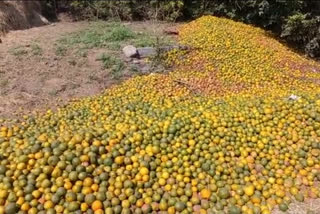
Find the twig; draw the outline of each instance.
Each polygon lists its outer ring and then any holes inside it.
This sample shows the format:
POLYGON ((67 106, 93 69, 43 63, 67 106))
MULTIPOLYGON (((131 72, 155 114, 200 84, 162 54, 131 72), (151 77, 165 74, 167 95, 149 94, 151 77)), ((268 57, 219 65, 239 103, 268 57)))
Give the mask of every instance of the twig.
POLYGON ((200 93, 198 89, 197 91, 197 89, 193 87, 189 84, 183 81, 179 80, 172 80, 175 82, 179 84, 184 86, 185 87, 193 93, 197 95, 201 95, 201 91, 200 93))

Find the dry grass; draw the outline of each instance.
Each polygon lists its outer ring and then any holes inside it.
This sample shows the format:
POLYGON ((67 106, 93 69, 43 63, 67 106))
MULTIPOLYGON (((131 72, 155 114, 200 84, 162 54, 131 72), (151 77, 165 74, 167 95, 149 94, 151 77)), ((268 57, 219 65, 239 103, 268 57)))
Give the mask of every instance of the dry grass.
MULTIPOLYGON (((285 212, 287 214, 320 214, 320 199, 308 199, 303 202, 294 202, 289 205, 289 208, 287 212, 285 212)), ((276 209, 271 213, 274 214, 284 214, 284 212, 283 212, 278 209, 276 209)))

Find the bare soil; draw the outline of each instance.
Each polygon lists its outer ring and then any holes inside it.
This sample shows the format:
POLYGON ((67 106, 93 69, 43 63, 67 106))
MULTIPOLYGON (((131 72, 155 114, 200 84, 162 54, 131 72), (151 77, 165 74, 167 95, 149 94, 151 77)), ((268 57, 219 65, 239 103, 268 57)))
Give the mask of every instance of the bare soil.
MULTIPOLYGON (((123 74, 120 78, 114 79, 107 70, 103 68, 101 61, 97 61, 97 57, 108 50, 104 48, 92 48, 88 50, 85 57, 79 57, 71 51, 66 52, 63 56, 57 54, 57 47, 56 43, 58 39, 71 33, 87 29, 90 23, 86 22, 60 22, 49 25, 24 30, 10 31, 5 37, 1 38, 2 42, 0 45, 0 119, 13 118, 18 118, 25 114, 62 105, 74 98, 79 98, 97 94, 112 85, 132 76, 132 74, 128 73, 123 74)), ((169 24, 164 23, 140 22, 134 23, 123 23, 138 32, 153 31, 157 34, 161 33, 169 24)), ((121 54, 121 49, 118 49, 119 55, 121 54)))

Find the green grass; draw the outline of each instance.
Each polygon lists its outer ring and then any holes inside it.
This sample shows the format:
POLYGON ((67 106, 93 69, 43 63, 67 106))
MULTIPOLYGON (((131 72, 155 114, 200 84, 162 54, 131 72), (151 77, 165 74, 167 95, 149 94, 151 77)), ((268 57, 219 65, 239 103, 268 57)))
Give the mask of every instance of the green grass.
POLYGON ((130 40, 128 39, 133 39, 137 36, 132 30, 123 25, 119 23, 114 23, 98 22, 92 24, 89 28, 66 36, 58 40, 58 43, 63 45, 70 46, 79 45, 83 48, 88 48, 88 49, 96 47, 107 47, 111 43, 117 43, 130 40))
POLYGON ((102 53, 97 59, 97 60, 102 62, 104 70, 105 69, 110 69, 112 77, 112 78, 117 79, 119 79, 122 75, 123 71, 126 69, 126 65, 122 62, 122 60, 116 57, 109 55, 105 53, 102 53))
POLYGON ((32 43, 31 46, 30 45, 32 55, 37 56, 38 56, 42 55, 43 51, 41 47, 40 48, 39 44, 35 43, 32 43))
POLYGON ((39 56, 43 54, 43 51, 39 44, 38 44, 34 42, 29 46, 25 46, 21 45, 15 46, 17 47, 10 48, 8 52, 13 55, 18 57, 32 53, 30 54, 33 56, 39 56))
POLYGON ((16 46, 18 47, 14 47, 9 49, 9 53, 13 55, 18 57, 21 56, 28 54, 28 50, 23 46, 16 46))
POLYGON ((117 64, 123 63, 122 62, 122 60, 116 57, 109 55, 105 53, 102 53, 97 59, 97 60, 102 62, 104 68, 108 69, 117 64))
MULTIPOLYGON (((155 46, 157 45, 157 35, 153 35, 149 33, 137 33, 128 27, 118 22, 96 22, 92 23, 90 27, 84 30, 67 35, 58 40, 57 41, 57 48, 65 47, 66 50, 71 47, 75 47, 82 50, 94 48, 107 48, 111 50, 120 50, 122 46, 130 44, 134 45, 138 47, 155 46)), ((163 38, 160 40, 169 45, 172 42, 167 38, 163 38)), ((62 51, 59 50, 58 53, 62 51)))
POLYGON ((60 44, 55 44, 56 48, 55 49, 55 54, 58 56, 65 56, 67 51, 68 47, 60 44))

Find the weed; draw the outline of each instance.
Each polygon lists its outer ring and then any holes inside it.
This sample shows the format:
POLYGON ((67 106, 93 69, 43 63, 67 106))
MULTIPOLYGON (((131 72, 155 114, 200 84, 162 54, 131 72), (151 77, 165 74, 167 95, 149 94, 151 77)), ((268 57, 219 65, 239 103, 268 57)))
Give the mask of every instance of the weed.
POLYGON ((121 43, 119 42, 110 42, 112 43, 108 43, 107 46, 108 49, 115 51, 119 50, 121 47, 121 43))
POLYGON ((88 53, 88 50, 85 48, 81 48, 77 50, 76 53, 77 56, 84 57, 84 58, 87 57, 88 53))
POLYGON ((133 65, 130 67, 130 72, 133 73, 139 73, 140 71, 138 67, 139 66, 133 65))
POLYGON ((13 55, 18 57, 24 55, 28 53, 28 52, 25 48, 24 46, 19 46, 9 49, 9 53, 13 55))
POLYGON ((41 47, 38 45, 40 44, 34 43, 29 47, 31 47, 31 51, 32 55, 37 56, 38 56, 42 55, 43 51, 41 47))
POLYGON ((0 83, 0 87, 5 87, 9 84, 9 80, 7 79, 3 79, 5 80, 1 80, 0 83))
POLYGON ((113 56, 111 56, 105 53, 102 53, 97 59, 98 61, 102 61, 103 67, 103 68, 107 69, 111 69, 111 72, 112 78, 117 79, 119 79, 121 76, 122 72, 125 68, 126 67, 122 60, 113 56))
POLYGON ((130 39, 132 39, 136 37, 136 35, 132 30, 125 26, 119 24, 115 26, 114 27, 108 36, 109 37, 109 41, 124 41, 130 39))
POLYGON ((111 74, 113 79, 120 79, 120 78, 122 75, 122 73, 125 68, 125 66, 123 62, 121 61, 118 62, 113 66, 111 70, 111 74))
POLYGON ((55 55, 56 54, 58 56, 65 56, 67 51, 67 47, 60 44, 56 45, 55 55))
POLYGON ((106 54, 107 53, 102 53, 97 59, 98 61, 102 61, 103 67, 103 68, 107 69, 111 68, 115 65, 120 63, 121 61, 121 60, 117 58, 106 54))
POLYGON ((137 37, 136 33, 129 28, 119 23, 96 22, 98 23, 95 23, 87 29, 68 35, 58 40, 57 39, 58 44, 66 46, 81 46, 82 49, 90 49, 96 47, 111 47, 111 49, 119 49, 121 46, 121 42, 130 40, 138 38, 137 37))
POLYGON ((58 94, 58 90, 52 90, 47 93, 51 96, 56 96, 58 94))

